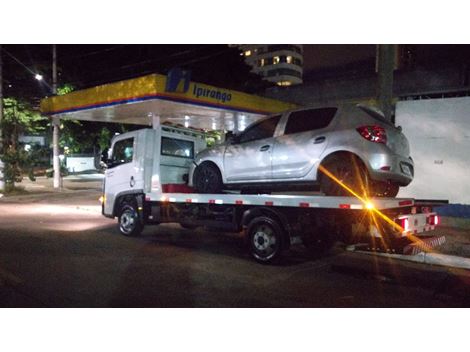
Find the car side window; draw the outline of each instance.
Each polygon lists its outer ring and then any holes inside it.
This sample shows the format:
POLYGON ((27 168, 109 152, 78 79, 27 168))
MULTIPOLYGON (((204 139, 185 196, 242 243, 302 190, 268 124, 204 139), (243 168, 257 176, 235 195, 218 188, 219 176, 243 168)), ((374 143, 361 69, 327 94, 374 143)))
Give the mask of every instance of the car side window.
POLYGON ((240 139, 240 143, 244 143, 256 140, 262 139, 269 138, 273 136, 277 125, 282 115, 276 115, 276 116, 263 120, 251 126, 241 135, 240 139))
POLYGON ((133 151, 134 138, 128 138, 116 142, 113 147, 110 165, 113 167, 126 163, 132 162, 133 158, 133 151))
POLYGON ((311 109, 299 111, 292 112, 289 116, 286 126, 284 134, 291 134, 298 133, 315 130, 327 127, 330 123, 335 115, 338 108, 322 108, 320 109, 311 109))

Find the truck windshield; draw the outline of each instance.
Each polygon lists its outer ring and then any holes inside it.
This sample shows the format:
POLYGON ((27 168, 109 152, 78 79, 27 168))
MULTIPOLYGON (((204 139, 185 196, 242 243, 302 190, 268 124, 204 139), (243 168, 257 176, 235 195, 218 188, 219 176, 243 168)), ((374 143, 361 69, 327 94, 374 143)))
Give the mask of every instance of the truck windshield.
POLYGON ((113 167, 122 164, 132 162, 133 158, 133 146, 134 138, 128 138, 116 142, 114 145, 111 158, 111 164, 113 167))

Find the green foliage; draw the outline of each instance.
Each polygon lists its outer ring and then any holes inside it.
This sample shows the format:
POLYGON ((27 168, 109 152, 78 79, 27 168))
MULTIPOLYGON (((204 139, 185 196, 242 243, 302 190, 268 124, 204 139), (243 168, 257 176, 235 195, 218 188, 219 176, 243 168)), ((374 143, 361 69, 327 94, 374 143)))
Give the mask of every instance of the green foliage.
POLYGON ((23 151, 16 151, 10 148, 4 152, 2 156, 2 160, 4 163, 4 179, 6 188, 14 187, 15 182, 21 182, 22 178, 22 174, 20 164, 25 162, 26 157, 23 151))
POLYGON ((40 113, 33 111, 31 107, 26 103, 14 98, 3 98, 4 110, 4 114, 2 124, 3 147, 17 144, 18 137, 21 133, 32 134, 36 134, 45 131, 48 119, 40 115, 40 113))
POLYGON ((224 133, 223 131, 207 131, 205 135, 205 139, 208 147, 212 147, 221 141, 222 137, 224 133))
POLYGON ((57 95, 64 95, 70 93, 75 90, 74 86, 68 83, 67 83, 63 85, 62 86, 57 88, 57 95))
POLYGON ((18 146, 18 138, 20 134, 35 134, 43 132, 47 128, 48 119, 42 116, 31 108, 28 104, 20 100, 13 98, 4 98, 4 117, 1 125, 3 141, 0 152, 2 160, 5 164, 4 171, 5 184, 9 187, 14 187, 14 182, 21 182, 21 177, 23 170, 28 169, 32 176, 32 169, 34 165, 34 161, 37 156, 33 153, 27 152, 18 146))
POLYGON ((90 121, 62 120, 61 123, 60 139, 59 144, 61 148, 68 147, 68 154, 93 153, 98 153, 108 148, 111 140, 115 133, 123 133, 130 130, 129 126, 123 125, 100 122, 90 121))

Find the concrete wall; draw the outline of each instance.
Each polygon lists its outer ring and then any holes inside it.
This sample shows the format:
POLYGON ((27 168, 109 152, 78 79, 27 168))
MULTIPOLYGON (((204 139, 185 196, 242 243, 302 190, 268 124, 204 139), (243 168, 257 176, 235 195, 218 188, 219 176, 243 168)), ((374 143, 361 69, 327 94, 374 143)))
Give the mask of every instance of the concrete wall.
POLYGON ((460 98, 432 99, 397 102, 396 109, 396 124, 401 126, 410 143, 411 153, 415 166, 415 177, 410 185, 400 190, 399 196, 432 199, 447 199, 452 203, 470 204, 470 96, 460 98))
POLYGON ((66 166, 69 172, 79 172, 91 170, 95 170, 96 169, 95 164, 95 158, 93 157, 67 157, 66 160, 66 166))
MULTIPOLYGON (((304 85, 289 87, 279 87, 269 88, 265 93, 266 96, 272 98, 307 106, 311 106, 322 105, 339 101, 364 100, 368 100, 376 96, 376 87, 377 81, 376 74, 371 71, 356 73, 349 76, 344 74, 340 77, 325 77, 302 84, 304 85)), ((404 95, 453 89, 463 87, 466 83, 467 72, 458 67, 447 67, 449 68, 432 69, 417 69, 413 71, 396 71, 394 75, 394 95, 398 97, 404 95)))

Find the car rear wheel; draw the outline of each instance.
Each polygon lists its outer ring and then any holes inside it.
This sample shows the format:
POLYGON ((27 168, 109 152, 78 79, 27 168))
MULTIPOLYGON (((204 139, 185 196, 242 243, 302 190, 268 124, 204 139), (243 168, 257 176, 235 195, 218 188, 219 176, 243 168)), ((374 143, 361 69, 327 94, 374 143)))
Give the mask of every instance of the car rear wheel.
POLYGON ((205 162, 196 167, 194 173, 193 184, 197 192, 202 193, 221 193, 223 187, 221 174, 217 167, 213 164, 205 162))
POLYGON ((327 159, 320 167, 320 189, 326 196, 351 196, 353 195, 348 189, 361 196, 366 196, 370 194, 369 177, 367 170, 360 160, 353 155, 343 154, 339 154, 327 159))

